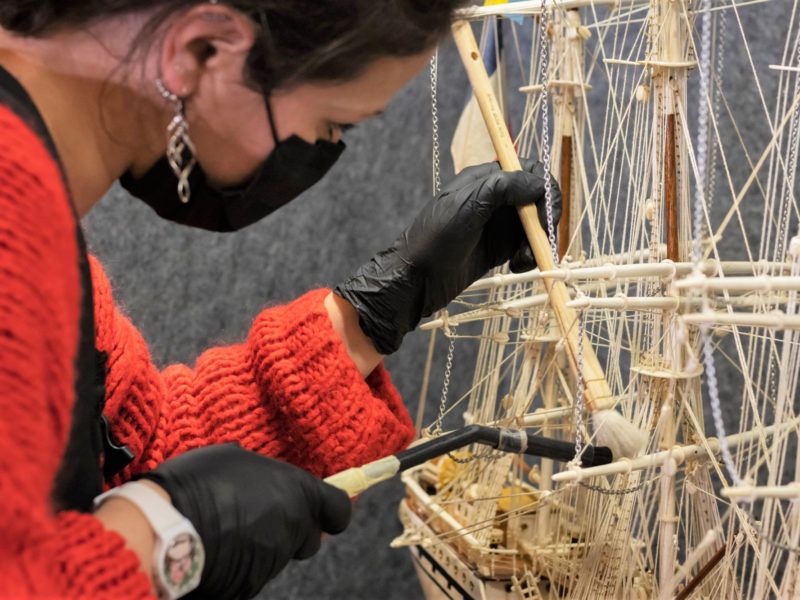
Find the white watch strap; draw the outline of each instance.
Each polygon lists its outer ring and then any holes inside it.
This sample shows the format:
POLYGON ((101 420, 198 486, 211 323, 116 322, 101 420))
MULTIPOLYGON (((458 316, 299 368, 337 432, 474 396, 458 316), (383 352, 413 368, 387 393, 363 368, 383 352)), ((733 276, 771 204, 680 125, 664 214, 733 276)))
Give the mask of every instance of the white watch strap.
POLYGON ((95 498, 94 505, 97 509, 108 497, 120 496, 129 500, 139 508, 151 525, 154 531, 159 537, 166 531, 184 521, 185 517, 157 492, 145 484, 138 482, 128 482, 95 498))

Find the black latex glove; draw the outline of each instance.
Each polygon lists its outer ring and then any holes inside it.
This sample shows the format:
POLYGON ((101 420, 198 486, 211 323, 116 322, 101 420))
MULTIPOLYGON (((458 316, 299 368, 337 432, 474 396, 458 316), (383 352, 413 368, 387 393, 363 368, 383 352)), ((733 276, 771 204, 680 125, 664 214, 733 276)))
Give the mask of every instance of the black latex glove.
POLYGON ((292 559, 307 559, 318 551, 322 532, 337 534, 345 529, 351 517, 351 501, 345 493, 298 468, 245 450, 233 443, 192 450, 166 462, 142 477, 154 481, 168 492, 176 509, 192 522, 204 544, 206 559, 200 585, 191 597, 222 599, 250 599, 292 559))
MULTIPOLYGON (((467 287, 490 269, 509 261, 511 270, 517 272, 533 269, 536 263, 517 213, 517 207, 536 202, 542 226, 547 230, 545 213, 544 172, 541 163, 525 160, 522 172, 501 172, 497 163, 489 163, 465 169, 433 200, 421 211, 408 229, 386 250, 379 253, 335 289, 335 293, 349 301, 357 310, 361 327, 381 354, 390 354, 398 349, 405 334, 414 329, 421 319, 446 306, 467 287)), ((561 216, 561 195, 557 183, 551 179, 554 227, 561 216)))

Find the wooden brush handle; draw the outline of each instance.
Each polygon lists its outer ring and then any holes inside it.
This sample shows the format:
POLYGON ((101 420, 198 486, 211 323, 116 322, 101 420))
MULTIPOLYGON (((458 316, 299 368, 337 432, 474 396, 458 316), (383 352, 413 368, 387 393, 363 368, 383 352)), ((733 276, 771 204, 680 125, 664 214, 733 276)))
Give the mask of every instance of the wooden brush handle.
MULTIPOLYGON (((516 171, 522 168, 498 102, 494 95, 481 55, 469 22, 461 20, 454 23, 452 27, 454 38, 502 168, 506 171, 516 171)), ((562 335, 565 341, 573 374, 578 375, 578 326, 576 313, 565 305, 570 299, 565 283, 546 277, 544 281, 562 335)), ((613 407, 614 401, 602 368, 588 339, 584 336, 582 357, 586 407, 592 411, 613 407)), ((550 271, 556 268, 549 240, 539 221, 536 206, 529 205, 519 209, 519 215, 535 257, 540 271, 550 271)))

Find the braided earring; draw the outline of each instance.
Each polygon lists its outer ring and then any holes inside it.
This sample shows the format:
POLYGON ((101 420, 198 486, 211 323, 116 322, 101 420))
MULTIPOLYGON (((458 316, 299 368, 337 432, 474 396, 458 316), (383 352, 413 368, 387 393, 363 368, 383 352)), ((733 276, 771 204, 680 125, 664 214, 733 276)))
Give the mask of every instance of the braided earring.
POLYGON ((175 109, 175 114, 167 129, 168 141, 166 155, 171 168, 178 179, 178 195, 182 203, 189 203, 191 192, 189 181, 189 177, 197 161, 195 155, 195 147, 189 136, 189 125, 186 119, 183 99, 168 90, 160 78, 155 82, 160 95, 166 100, 172 103, 175 109))

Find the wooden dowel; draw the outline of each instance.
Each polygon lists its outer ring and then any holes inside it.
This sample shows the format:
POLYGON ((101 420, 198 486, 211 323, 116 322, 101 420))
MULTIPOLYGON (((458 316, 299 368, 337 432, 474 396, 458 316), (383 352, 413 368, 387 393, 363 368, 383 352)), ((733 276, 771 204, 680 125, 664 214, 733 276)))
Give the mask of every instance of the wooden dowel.
MULTIPOLYGON (((694 271, 695 265, 691 262, 672 262, 621 264, 616 264, 610 257, 604 264, 597 266, 586 266, 600 261, 588 261, 577 266, 560 265, 556 270, 544 272, 537 270, 521 273, 496 274, 485 277, 470 285, 465 291, 470 292, 539 281, 548 278, 558 278, 565 281, 580 279, 603 279, 610 280, 645 277, 668 277, 688 275, 694 271)), ((709 291, 720 290, 800 290, 800 278, 789 276, 752 276, 754 263, 747 261, 709 261, 700 262, 699 268, 701 272, 712 277, 697 278, 693 277, 673 281, 673 285, 678 289, 696 288, 709 291), (716 278, 717 271, 724 274, 725 278, 716 278), (734 277, 739 274, 752 274, 748 277, 734 277)), ((780 262, 768 262, 763 267, 781 272, 788 271, 791 267, 790 263, 780 262)))
POLYGON ((725 290, 730 291, 753 292, 788 291, 800 291, 800 277, 792 276, 778 276, 765 275, 761 276, 739 277, 709 278, 694 278, 675 282, 676 289, 690 289, 694 288, 704 291, 720 291, 725 290))
POLYGON ((572 164, 573 160, 572 151, 572 137, 564 134, 561 139, 560 174, 560 185, 562 200, 562 213, 558 228, 558 249, 559 259, 563 259, 567 252, 571 237, 570 223, 571 217, 571 196, 572 164))
POLYGON ((781 311, 774 310, 767 313, 752 313, 736 312, 732 313, 711 311, 705 312, 683 314, 680 318, 685 324, 714 326, 725 325, 747 327, 761 327, 771 329, 800 329, 800 316, 793 314, 789 315, 781 311))
POLYGON ((726 547, 724 544, 699 571, 691 581, 676 595, 675 600, 686 600, 710 573, 725 555, 726 547))
POLYGON ((675 151, 675 114, 667 114, 666 119, 666 126, 664 146, 664 171, 663 182, 664 186, 665 208, 667 240, 667 257, 677 263, 680 259, 680 252, 678 232, 679 231, 677 197, 677 169, 675 151))
MULTIPOLYGON (((502 168, 507 171, 521 170, 521 166, 499 105, 492 90, 483 62, 482 57, 469 22, 461 20, 455 22, 452 27, 454 38, 502 168)), ((565 285, 562 281, 548 279, 543 280, 561 332, 566 342, 567 353, 573 374, 578 375, 578 331, 576 313, 565 305, 570 298, 565 285)), ((585 387, 586 407, 592 411, 611 408, 615 401, 602 368, 588 339, 584 335, 582 377, 585 387)), ((548 239, 539 221, 536 206, 529 205, 519 209, 519 215, 540 270, 549 271, 556 267, 548 239)))
MULTIPOLYGON (((698 460, 705 460, 709 458, 709 451, 715 456, 721 451, 718 438, 710 437, 705 444, 678 445, 670 449, 632 459, 618 460, 609 464, 595 467, 584 468, 573 466, 552 476, 553 482, 573 482, 593 477, 619 474, 642 470, 663 465, 668 460, 675 460, 679 465, 691 459, 698 460)), ((789 421, 726 436, 727 443, 732 449, 762 437, 766 438, 775 434, 800 426, 800 416, 789 421)))
MULTIPOLYGON (((465 291, 470 292, 539 281, 549 278, 565 281, 572 279, 613 279, 631 277, 669 276, 674 272, 676 275, 690 273, 694 267, 693 263, 685 263, 676 265, 672 262, 666 263, 647 263, 625 264, 617 265, 610 260, 601 266, 575 266, 571 267, 562 265, 551 271, 542 271, 536 270, 520 273, 510 273, 490 275, 479 280, 470 285, 465 291)), ((700 266, 706 271, 713 274, 718 263, 709 264, 700 266)), ((746 263, 751 267, 753 263, 746 263)))
MULTIPOLYGON (((546 408, 537 409, 533 412, 511 419, 507 418, 488 422, 486 425, 492 427, 507 427, 514 426, 520 428, 526 428, 544 425, 550 423, 562 424, 575 413, 572 406, 564 406, 566 407, 546 408)), ((464 413, 465 424, 468 425, 478 422, 471 413, 464 413)))
POLYGON ((749 501, 755 498, 773 498, 793 500, 800 498, 800 482, 794 482, 789 484, 778 486, 765 486, 743 485, 721 488, 721 495, 730 499, 735 502, 740 500, 749 501))
MULTIPOLYGON (((551 7, 555 7, 561 11, 581 8, 585 7, 594 9, 601 6, 616 5, 619 0, 559 0, 555 1, 547 0, 524 0, 511 3, 492 4, 487 6, 472 6, 458 10, 456 13, 459 19, 476 19, 498 15, 537 15, 551 7)), ((632 63, 637 65, 640 63, 632 63)))
POLYGON ((433 329, 430 336, 424 372, 421 386, 417 412, 415 422, 415 428, 418 433, 421 433, 430 381, 431 367, 436 341, 437 331, 433 329))
POLYGON ((628 296, 621 293, 611 297, 599 298, 583 297, 569 302, 567 307, 578 308, 586 308, 616 310, 653 310, 658 309, 666 311, 676 311, 680 305, 681 299, 676 296, 655 297, 647 296, 628 296))

